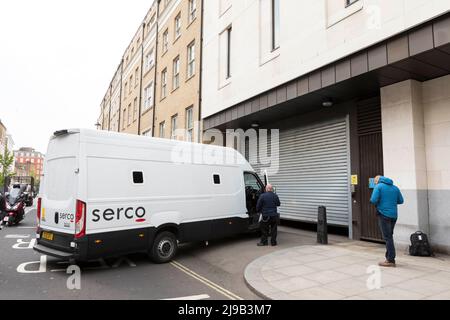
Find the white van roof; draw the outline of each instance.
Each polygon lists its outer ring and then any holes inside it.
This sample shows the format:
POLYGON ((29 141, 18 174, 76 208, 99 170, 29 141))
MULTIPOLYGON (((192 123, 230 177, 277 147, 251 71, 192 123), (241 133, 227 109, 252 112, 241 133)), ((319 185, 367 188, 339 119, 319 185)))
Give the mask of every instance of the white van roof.
POLYGON ((233 163, 226 162, 225 165, 241 167, 242 171, 249 171, 254 172, 254 170, 241 153, 232 148, 203 144, 174 140, 151 137, 141 136, 131 134, 89 129, 69 129, 65 130, 56 131, 52 137, 52 139, 57 139, 58 137, 70 134, 80 134, 80 142, 101 144, 105 145, 124 146, 131 148, 165 150, 181 150, 185 148, 198 151, 199 149, 204 154, 211 154, 215 152, 222 152, 230 159, 238 159, 233 163))

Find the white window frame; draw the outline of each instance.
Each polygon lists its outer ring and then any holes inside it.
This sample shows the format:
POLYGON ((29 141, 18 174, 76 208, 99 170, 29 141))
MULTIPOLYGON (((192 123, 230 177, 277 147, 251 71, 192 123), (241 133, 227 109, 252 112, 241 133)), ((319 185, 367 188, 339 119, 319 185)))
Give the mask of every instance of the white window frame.
POLYGON ((161 76, 161 99, 163 99, 167 97, 167 68, 166 68, 162 71, 161 76))
POLYGON ((146 58, 146 71, 149 71, 154 65, 154 48, 153 48, 147 53, 146 58))
POLYGON ((168 51, 169 41, 169 34, 168 29, 166 29, 163 34, 162 44, 163 46, 163 54, 167 52, 168 51))
POLYGON ((173 89, 174 90, 178 89, 180 86, 180 58, 178 55, 173 61, 173 79, 172 83, 173 89))
POLYGON ((195 49, 196 51, 196 45, 195 40, 188 45, 187 52, 187 77, 188 79, 194 76, 195 76, 196 70, 195 71, 196 65, 195 61, 196 59, 196 54, 195 49))
POLYGON ((197 8, 196 0, 189 0, 188 11, 189 11, 188 13, 189 19, 189 23, 191 23, 195 20, 196 16, 197 8))
POLYGON ((176 16, 175 21, 174 29, 175 31, 175 40, 176 40, 181 36, 182 26, 181 16, 181 12, 176 16))
POLYGON ((144 112, 152 107, 153 107, 153 97, 154 91, 153 80, 145 89, 144 93, 145 95, 144 112))
POLYGON ((165 136, 165 121, 164 121, 160 123, 159 126, 159 136, 160 138, 164 138, 165 136))
POLYGON ((186 133, 187 133, 186 137, 186 141, 191 142, 193 142, 194 138, 194 117, 193 106, 190 107, 186 109, 186 133))
POLYGON ((171 138, 172 140, 176 140, 177 136, 176 133, 177 131, 178 115, 176 115, 171 118, 171 138))

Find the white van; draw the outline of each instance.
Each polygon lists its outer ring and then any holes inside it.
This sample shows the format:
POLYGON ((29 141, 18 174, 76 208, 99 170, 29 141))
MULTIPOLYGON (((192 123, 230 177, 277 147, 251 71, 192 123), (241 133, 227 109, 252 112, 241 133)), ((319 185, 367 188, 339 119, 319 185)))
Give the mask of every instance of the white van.
POLYGON ((66 260, 84 261, 136 252, 147 252, 156 263, 170 262, 175 255, 179 243, 210 240, 248 231, 258 227, 258 219, 255 208, 258 197, 264 189, 263 183, 242 155, 234 149, 183 142, 93 130, 59 130, 51 138, 45 160, 37 211, 38 222, 36 251, 66 260))

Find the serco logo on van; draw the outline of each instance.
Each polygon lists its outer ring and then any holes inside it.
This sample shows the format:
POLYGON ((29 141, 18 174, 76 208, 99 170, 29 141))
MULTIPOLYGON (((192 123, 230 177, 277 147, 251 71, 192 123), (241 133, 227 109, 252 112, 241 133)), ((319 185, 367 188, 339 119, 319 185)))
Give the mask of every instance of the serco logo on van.
POLYGON ((69 213, 65 213, 55 212, 55 224, 59 224, 59 222, 60 220, 65 221, 70 221, 71 223, 74 222, 74 218, 75 218, 74 214, 69 213))
POLYGON ((127 208, 107 209, 106 208, 103 212, 98 209, 94 209, 92 213, 94 217, 91 222, 98 222, 102 220, 102 219, 106 221, 121 220, 122 217, 124 217, 128 220, 133 220, 134 218, 136 223, 142 223, 146 221, 145 217, 146 211, 144 207, 139 207, 136 209, 132 207, 127 208))

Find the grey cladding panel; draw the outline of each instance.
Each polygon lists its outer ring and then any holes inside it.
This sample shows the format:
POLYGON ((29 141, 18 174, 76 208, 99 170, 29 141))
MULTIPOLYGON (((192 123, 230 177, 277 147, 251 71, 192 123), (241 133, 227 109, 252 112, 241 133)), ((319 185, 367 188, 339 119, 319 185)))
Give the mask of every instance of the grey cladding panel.
POLYGON ((434 48, 433 35, 433 31, 432 24, 428 26, 420 29, 409 34, 409 42, 410 54, 411 56, 430 50, 434 48))

